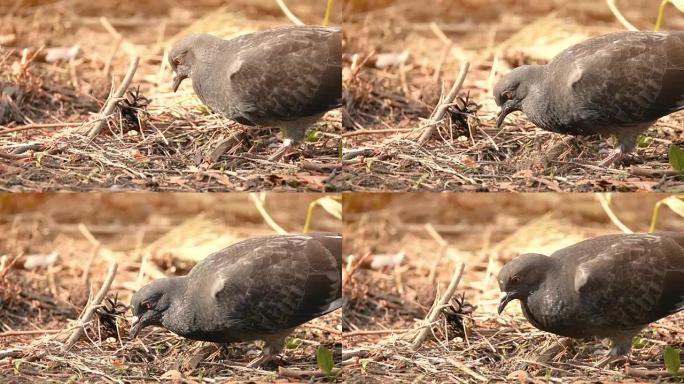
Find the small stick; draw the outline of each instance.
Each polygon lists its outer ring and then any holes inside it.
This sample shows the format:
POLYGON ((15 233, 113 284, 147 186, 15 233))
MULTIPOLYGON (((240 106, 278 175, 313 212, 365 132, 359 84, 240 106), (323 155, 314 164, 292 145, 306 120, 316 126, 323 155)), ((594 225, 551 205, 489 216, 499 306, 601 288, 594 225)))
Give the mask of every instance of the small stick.
POLYGON ((281 234, 287 234, 288 232, 280 226, 274 221, 270 215, 266 210, 263 203, 264 194, 259 194, 258 197, 256 193, 251 193, 248 195, 254 203, 256 208, 259 212, 264 220, 276 233, 281 234))
POLYGON ((84 331, 83 324, 88 323, 106 295, 114 279, 118 265, 117 263, 112 263, 109 268, 106 278, 103 284, 95 297, 78 321, 80 324, 72 333, 63 349, 64 351, 68 351, 82 335, 84 331))
POLYGON ((345 338, 352 337, 370 335, 399 334, 403 334, 412 330, 413 329, 381 329, 379 330, 362 330, 345 332, 341 335, 345 338))
POLYGON ((111 65, 118 51, 122 41, 121 37, 117 38, 116 38, 112 47, 109 54, 103 70, 104 76, 105 77, 109 78, 111 73, 111 65))
POLYGON ((640 168, 635 166, 631 166, 628 170, 630 174, 636 176, 649 177, 654 178, 652 177, 667 176, 674 176, 679 175, 679 172, 673 170, 661 169, 654 169, 640 168))
POLYGON ((596 196, 601 206, 612 222, 621 230, 626 234, 630 234, 634 232, 623 223, 621 221, 613 211, 610 206, 607 194, 598 193, 596 196))
POLYGON ((418 141, 418 145, 423 145, 433 134, 436 128, 437 122, 441 121, 449 107, 458 94, 467 74, 469 66, 469 62, 467 61, 462 64, 456 81, 448 94, 440 103, 435 110, 435 111, 427 124, 423 127, 423 131, 418 141))
POLYGON ((349 137, 363 135, 383 134, 388 133, 395 133, 410 132, 415 129, 409 128, 394 128, 392 129, 379 129, 359 130, 346 133, 342 134, 341 137, 349 137))
POLYGON ((131 60, 128 70, 121 84, 114 94, 107 101, 96 126, 91 129, 87 134, 88 138, 92 140, 103 128, 106 122, 106 117, 110 115, 128 88, 137 69, 139 58, 138 56, 133 56, 131 60))
POLYGON ((54 334, 63 332, 63 330, 55 330, 47 329, 45 330, 37 330, 15 331, 11 331, 0 333, 0 338, 6 337, 10 337, 26 335, 31 335, 50 334, 54 334))
POLYGON ((476 372, 462 363, 454 359, 450 358, 446 358, 447 361, 453 365, 458 369, 469 375, 475 379, 479 381, 485 382, 489 381, 489 379, 482 375, 476 372))
MULTIPOLYGON (((281 376, 291 378, 300 379, 327 376, 327 374, 321 371, 307 370, 302 370, 286 368, 280 366, 278 369, 278 375, 281 376)), ((340 369, 333 369, 330 375, 335 376, 339 373, 340 369)))
POLYGON ((276 2, 283 12, 288 19, 294 24, 300 26, 305 25, 305 23, 304 23, 292 13, 284 2, 283 0, 276 0, 276 2))
POLYGON ((631 31, 638 31, 638 28, 637 28, 624 18, 624 17, 617 7, 615 3, 615 0, 606 0, 606 2, 610 10, 620 23, 627 29, 631 31))
MULTIPOLYGON (((625 375, 630 376, 644 378, 651 378, 657 376, 665 378, 674 376, 668 371, 662 370, 654 370, 638 369, 629 367, 625 367, 625 375)), ((679 369, 678 375, 684 374, 684 369, 679 369)))
POLYGON ((431 326, 436 320, 441 312, 440 309, 447 305, 453 296, 462 276, 465 264, 461 263, 457 270, 454 274, 446 291, 439 301, 435 301, 435 305, 430 310, 424 321, 424 326, 415 338, 411 346, 412 351, 416 351, 421 345, 431 328, 431 326))
POLYGON ((0 131, 0 135, 10 133, 22 131, 26 130, 46 128, 57 128, 79 126, 84 123, 47 123, 45 124, 29 124, 17 127, 4 129, 0 131))
POLYGON ((305 170, 312 171, 325 172, 342 169, 342 163, 317 163, 304 160, 301 160, 299 164, 301 170, 305 170))

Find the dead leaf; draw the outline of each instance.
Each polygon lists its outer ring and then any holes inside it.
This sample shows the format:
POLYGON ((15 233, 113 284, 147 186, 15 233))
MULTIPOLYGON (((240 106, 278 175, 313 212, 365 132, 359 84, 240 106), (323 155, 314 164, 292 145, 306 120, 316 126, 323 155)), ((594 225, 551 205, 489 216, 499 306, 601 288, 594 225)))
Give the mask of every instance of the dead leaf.
POLYGON ((59 253, 54 251, 47 255, 30 255, 25 257, 24 268, 28 270, 42 267, 45 268, 53 265, 56 261, 58 257, 59 253))
POLYGON ((529 376, 527 372, 523 370, 517 370, 510 373, 506 376, 507 379, 512 380, 516 380, 520 382, 521 383, 526 383, 528 379, 529 376))
POLYGON ((380 269, 386 267, 392 267, 400 265, 406 255, 405 251, 401 251, 396 254, 385 254, 373 255, 370 264, 370 269, 380 269))
POLYGON ((53 62, 61 60, 67 61, 72 59, 76 57, 80 49, 79 45, 75 45, 71 47, 63 47, 51 48, 47 49, 46 54, 45 60, 48 62, 53 62))
POLYGON ((390 66, 398 65, 406 62, 409 57, 409 51, 404 51, 399 53, 382 53, 376 55, 375 66, 376 68, 381 69, 390 66))
POLYGON ((170 381, 173 383, 180 383, 182 378, 182 374, 177 370, 170 370, 166 372, 161 376, 161 379, 170 381))

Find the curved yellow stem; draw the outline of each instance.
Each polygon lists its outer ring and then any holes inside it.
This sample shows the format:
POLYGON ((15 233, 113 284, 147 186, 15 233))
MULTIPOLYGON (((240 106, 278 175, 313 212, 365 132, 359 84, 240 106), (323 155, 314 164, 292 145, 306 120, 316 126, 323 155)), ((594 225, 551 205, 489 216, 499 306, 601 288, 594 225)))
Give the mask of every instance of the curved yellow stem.
POLYGON ((657 220, 658 220, 658 215, 660 208, 663 204, 663 200, 659 200, 654 206, 651 220, 651 224, 650 224, 648 232, 651 233, 655 232, 657 220))
POLYGON ((323 26, 327 26, 329 23, 330 17, 332 10, 333 0, 327 0, 327 3, 325 11, 324 18, 322 24, 323 26))
POLYGON ((659 7, 656 23, 654 29, 656 32, 660 30, 665 8, 666 6, 669 2, 669 0, 662 0, 662 1, 659 7))

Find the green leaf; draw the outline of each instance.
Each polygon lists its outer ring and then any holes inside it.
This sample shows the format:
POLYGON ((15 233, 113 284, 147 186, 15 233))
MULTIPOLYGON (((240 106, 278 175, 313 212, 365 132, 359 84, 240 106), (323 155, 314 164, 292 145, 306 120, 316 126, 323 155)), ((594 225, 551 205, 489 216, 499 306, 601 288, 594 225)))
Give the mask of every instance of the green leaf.
POLYGON ((668 153, 669 162, 673 169, 681 174, 684 170, 684 151, 676 145, 670 145, 668 153))
POLYGON ((288 336, 285 340, 285 345, 287 349, 294 349, 298 347, 300 345, 301 341, 301 340, 297 338, 292 336, 288 336))
POLYGON ((632 348, 636 349, 640 349, 644 347, 646 344, 646 339, 642 337, 638 336, 634 336, 632 340, 632 348))
POLYGON ((306 137, 306 141, 311 142, 315 142, 319 140, 322 135, 323 134, 319 132, 314 130, 308 130, 305 135, 306 137))
POLYGON ((20 375, 21 373, 21 368, 23 361, 22 359, 18 359, 14 361, 14 370, 15 374, 20 375))
POLYGON ((667 371, 674 375, 678 375, 681 364, 679 352, 670 346, 666 346, 664 350, 664 361, 667 371))
POLYGON ((367 369, 368 363, 371 361, 368 359, 362 359, 360 360, 362 372, 365 374, 367 374, 367 369))
POLYGON ((637 139, 637 145, 639 148, 643 148, 648 147, 651 142, 651 138, 647 136, 643 135, 639 135, 637 139))
POLYGON ((201 104, 202 105, 197 105, 197 107, 196 107, 198 112, 205 115, 211 114, 210 108, 205 105, 201 104))
POLYGON ((327 375, 330 375, 332 372, 333 364, 333 360, 332 351, 331 351, 322 345, 318 347, 316 354, 317 364, 320 370, 327 375))

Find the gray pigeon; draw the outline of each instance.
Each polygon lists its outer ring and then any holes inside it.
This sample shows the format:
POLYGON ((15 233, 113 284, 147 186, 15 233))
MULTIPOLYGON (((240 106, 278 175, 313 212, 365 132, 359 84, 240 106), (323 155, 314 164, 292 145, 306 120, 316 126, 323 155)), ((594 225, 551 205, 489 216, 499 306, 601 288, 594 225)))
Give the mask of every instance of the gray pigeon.
POLYGON ((515 111, 523 111, 534 124, 548 131, 573 135, 612 134, 617 137, 618 147, 600 164, 612 165, 635 148, 637 137, 658 119, 674 112, 684 109, 684 32, 657 33, 653 32, 618 32, 590 39, 566 49, 545 65, 526 65, 516 68, 500 80, 494 89, 494 99, 501 109, 497 119, 497 127, 501 127, 506 116, 515 111))
POLYGON ((650 323, 684 309, 684 233, 663 232, 652 234, 609 235, 593 238, 557 251, 550 256, 538 254, 524 254, 507 263, 499 273, 498 280, 502 295, 498 310, 500 314, 511 300, 519 299, 524 315, 532 325, 541 330, 568 337, 577 338, 601 337, 610 338, 613 345, 609 355, 616 356, 629 354, 632 338, 650 323))
POLYGON ((341 28, 310 26, 291 26, 242 35, 229 40, 224 40, 209 34, 193 34, 181 40, 174 46, 169 55, 170 65, 174 72, 173 91, 177 90, 182 81, 188 77, 192 79, 194 91, 203 103, 213 110, 241 124, 252 126, 279 127, 283 131, 284 145, 270 159, 277 160, 292 147, 297 146, 304 140, 306 129, 323 116, 327 111, 340 107, 342 98, 341 47, 341 28))
POLYGON ((143 287, 133 295, 131 302, 133 317, 131 334, 134 338, 142 328, 151 325, 161 326, 177 334, 190 339, 221 343, 264 339, 265 343, 262 355, 250 363, 250 366, 259 366, 271 360, 283 349, 284 339, 297 326, 342 307, 341 268, 342 236, 330 233, 311 234, 267 236, 253 238, 239 242, 209 256, 197 264, 186 276, 158 279, 143 287))

